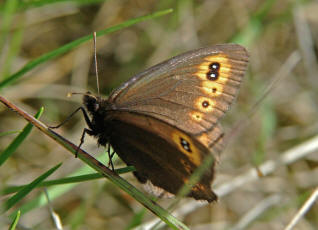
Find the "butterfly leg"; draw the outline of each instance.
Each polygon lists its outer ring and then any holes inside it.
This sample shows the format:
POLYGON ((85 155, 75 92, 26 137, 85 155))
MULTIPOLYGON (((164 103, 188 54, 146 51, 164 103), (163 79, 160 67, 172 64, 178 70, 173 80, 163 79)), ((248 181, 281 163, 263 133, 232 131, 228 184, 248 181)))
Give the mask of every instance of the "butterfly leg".
POLYGON ((114 166, 112 161, 112 157, 113 157, 115 153, 114 150, 111 154, 111 147, 110 149, 111 146, 108 142, 108 147, 107 151, 109 159, 108 166, 109 169, 110 165, 113 172, 114 170, 114 166))
POLYGON ((48 128, 55 129, 56 129, 60 127, 70 120, 78 111, 82 111, 86 123, 90 129, 85 128, 82 134, 79 146, 77 148, 75 155, 76 159, 78 156, 78 152, 81 146, 84 142, 85 135, 86 133, 90 135, 94 135, 93 129, 93 125, 89 118, 89 117, 84 107, 79 107, 72 113, 62 122, 59 125, 55 126, 51 126, 48 128))
POLYGON ((84 116, 86 122, 90 129, 93 129, 92 124, 89 118, 85 109, 83 108, 85 107, 80 107, 78 108, 72 113, 62 122, 59 125, 55 126, 49 126, 50 129, 56 129, 60 127, 69 121, 77 112, 81 110, 84 116))
POLYGON ((79 144, 75 153, 75 158, 79 157, 78 156, 78 152, 80 148, 84 142, 85 136, 86 133, 90 135, 93 135, 94 134, 92 130, 85 128, 84 129, 80 140, 80 144, 79 144))

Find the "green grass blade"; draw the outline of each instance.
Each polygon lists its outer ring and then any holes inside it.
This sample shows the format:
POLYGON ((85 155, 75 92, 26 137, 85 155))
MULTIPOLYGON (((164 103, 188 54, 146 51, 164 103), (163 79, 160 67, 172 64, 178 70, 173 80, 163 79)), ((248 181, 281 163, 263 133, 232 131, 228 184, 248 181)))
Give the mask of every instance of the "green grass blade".
POLYGON ((4 10, 1 22, 0 37, 0 50, 4 50, 3 49, 5 42, 6 39, 9 33, 10 27, 13 17, 14 14, 18 5, 18 0, 9 0, 11 1, 6 1, 4 6, 4 10))
MULTIPOLYGON (((28 213, 29 212, 34 209, 47 205, 47 200, 43 192, 36 197, 24 204, 20 207, 18 208, 20 209, 22 214, 28 213)), ((54 186, 48 189, 48 192, 51 200, 57 199, 57 198, 62 196, 67 192, 74 188, 77 185, 75 184, 65 184, 58 186, 54 186)), ((14 218, 13 217, 16 213, 14 210, 13 213, 9 215, 10 218, 14 218)))
POLYGON ((3 79, 11 74, 10 72, 12 67, 12 62, 13 64, 15 59, 18 55, 19 50, 20 52, 21 44, 23 39, 24 27, 24 22, 25 21, 21 20, 17 22, 16 23, 17 29, 12 32, 9 39, 8 46, 9 46, 8 51, 5 55, 6 57, 2 66, 2 70, 0 67, 0 79, 3 79))
MULTIPOLYGON (((22 143, 24 141, 31 131, 33 127, 33 125, 29 123, 30 124, 27 124, 23 130, 11 143, 0 155, 0 166, 11 156, 22 143)), ((38 119, 41 116, 44 110, 43 107, 37 112, 36 116, 34 117, 38 119)))
MULTIPOLYGON (((78 176, 68 177, 60 179, 44 181, 38 184, 36 187, 48 187, 56 185, 61 185, 75 183, 83 182, 97 179, 104 178, 104 176, 98 173, 92 173, 90 174, 82 175, 78 176)), ((28 185, 23 185, 19 186, 11 186, 3 189, 0 193, 0 194, 5 195, 16 192, 23 188, 27 186, 28 185)), ((114 170, 117 174, 121 174, 131 172, 135 170, 134 167, 130 166, 128 167, 123 168, 114 170)))
POLYGON ((4 211, 6 211, 9 209, 19 201, 22 199, 35 188, 38 184, 44 180, 54 172, 61 166, 61 163, 59 164, 47 171, 43 174, 37 178, 28 185, 22 189, 13 196, 8 200, 4 203, 4 211))
POLYGON ((20 218, 21 212, 19 209, 12 223, 9 228, 9 230, 15 230, 17 224, 20 218))
MULTIPOLYGON (((0 89, 1 89, 11 84, 20 78, 26 73, 33 69, 37 66, 61 55, 88 41, 92 41, 93 35, 91 34, 86 36, 85 36, 67 44, 59 48, 45 54, 33 60, 28 63, 18 71, 1 82, 0 83, 0 89)), ((169 10, 158 11, 154 13, 139 17, 132 19, 120 24, 113 26, 101 31, 97 31, 97 36, 102 36, 122 29, 133 25, 140 22, 158 17, 159 17, 172 12, 172 9, 167 9, 169 10)))
POLYGON ((15 230, 17 224, 19 220, 21 213, 21 212, 19 209, 12 223, 9 228, 9 230, 15 230))
MULTIPOLYGON (((28 9, 33 8, 49 5, 61 3, 74 3, 80 5, 88 5, 95 4, 107 1, 108 0, 34 0, 32 1, 20 1, 18 6, 17 9, 19 11, 28 9)), ((5 6, 3 5, 5 4, 0 4, 0 12, 4 11, 5 6)))
MULTIPOLYGON (((47 205, 47 200, 44 193, 40 193, 37 197, 34 198, 29 200, 18 208, 20 209, 22 214, 28 213, 29 212, 34 209, 42 207, 46 205, 47 205)), ((48 193, 50 197, 51 202, 52 201, 62 196, 78 185, 75 183, 70 183, 68 184, 61 184, 58 186, 50 186, 47 190, 48 193)), ((94 171, 88 165, 84 164, 83 166, 78 169, 74 172, 68 175, 68 177, 72 177, 79 176, 86 174, 92 174, 94 171)), ((13 219, 16 214, 16 210, 14 212, 10 214, 10 218, 13 219)), ((105 157, 103 156, 105 155, 102 155, 97 159, 100 160, 105 157)), ((6 189, 2 190, 5 191, 6 189)))
POLYGON ((8 136, 9 135, 21 133, 21 130, 17 130, 15 131, 10 131, 4 132, 0 132, 0 137, 8 136))

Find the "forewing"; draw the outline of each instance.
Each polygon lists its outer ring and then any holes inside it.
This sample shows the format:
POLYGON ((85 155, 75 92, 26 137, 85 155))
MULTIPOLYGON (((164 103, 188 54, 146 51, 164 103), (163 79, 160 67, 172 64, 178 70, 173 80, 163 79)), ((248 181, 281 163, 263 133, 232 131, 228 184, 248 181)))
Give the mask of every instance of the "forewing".
POLYGON ((109 101, 115 104, 117 110, 130 111, 151 116, 166 122, 190 134, 200 134, 210 129, 215 126, 237 96, 240 85, 248 64, 248 54, 244 47, 233 44, 226 44, 224 45, 218 45, 200 49, 185 53, 155 66, 135 76, 111 94, 109 101))

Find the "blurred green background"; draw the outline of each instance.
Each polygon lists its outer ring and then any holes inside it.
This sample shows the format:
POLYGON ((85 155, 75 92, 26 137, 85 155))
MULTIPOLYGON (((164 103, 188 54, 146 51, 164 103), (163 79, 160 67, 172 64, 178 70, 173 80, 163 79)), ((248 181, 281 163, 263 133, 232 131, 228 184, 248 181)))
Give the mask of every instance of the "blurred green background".
MULTIPOLYGON (((200 0, 196 1, 142 0, 129 1, 101 0, 58 1, 50 0, 27 1, 9 0, 0 2, 0 94, 34 115, 43 105, 44 112, 40 120, 49 125, 56 125, 81 105, 81 96, 66 97, 68 92, 97 92, 93 58, 93 44, 90 40, 53 59, 47 58, 29 72, 22 68, 26 64, 79 38, 132 19, 162 10, 173 9, 172 13, 141 22, 113 33, 97 37, 97 53, 101 93, 106 96, 123 82, 144 69, 185 51, 213 44, 235 42, 243 45, 250 51, 250 64, 237 101, 224 121, 225 131, 232 132, 232 126, 242 119, 250 121, 234 138, 222 155, 217 167, 217 174, 213 188, 230 182, 236 177, 270 160, 280 164, 272 173, 237 188, 224 196, 216 203, 194 207, 190 212, 178 218, 193 229, 283 229, 318 184, 318 151, 300 157, 292 163, 278 162, 278 158, 284 152, 314 138, 318 129, 318 65, 317 61, 318 27, 318 1, 302 0, 200 0), (249 114, 253 106, 272 84, 269 93, 250 119, 249 114), (264 207, 262 200, 275 197, 274 202, 258 214, 254 207, 264 207), (244 219, 251 209, 256 217, 244 225, 244 219), (14 81, 7 80, 21 71, 20 78, 14 81)), ((65 229, 129 229, 132 225, 139 226, 155 217, 131 198, 103 179, 55 186, 48 189, 52 207, 59 216, 65 229)), ((0 190, 12 185, 27 184, 58 163, 63 162, 62 166, 49 178, 54 179, 94 172, 40 132, 35 129, 0 167, 0 190)), ((0 224, 5 230, 12 221, 12 214, 19 209, 23 210, 18 229, 55 229, 44 195, 43 187, 34 190, 0 217, 0 224)), ((25 120, 1 105, 0 110, 0 152, 4 151, 26 124, 25 120)), ((78 144, 85 122, 81 115, 77 115, 68 123, 59 129, 59 133, 73 142, 78 144)), ((316 202, 295 229, 318 229, 318 206, 316 202)), ((94 139, 87 137, 83 148, 106 162, 103 148, 98 148, 94 139)), ((124 174, 125 178, 138 187, 136 180, 129 174, 124 174)), ((3 194, 0 201, 5 201, 13 194, 3 194)), ((170 200, 158 200, 166 208, 170 200)), ((180 207, 192 201, 184 198, 180 207)), ((116 167, 124 166, 118 159, 116 167)))

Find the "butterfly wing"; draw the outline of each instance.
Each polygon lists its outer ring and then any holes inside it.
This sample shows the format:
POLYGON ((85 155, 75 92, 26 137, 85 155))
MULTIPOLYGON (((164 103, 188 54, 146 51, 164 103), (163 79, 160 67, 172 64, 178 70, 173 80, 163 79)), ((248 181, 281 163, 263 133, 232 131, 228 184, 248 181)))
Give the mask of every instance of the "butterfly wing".
POLYGON ((155 66, 135 76, 125 83, 110 95, 108 100, 116 106, 116 110, 126 111, 130 111, 154 117, 166 122, 188 133, 199 135, 214 127, 227 110, 236 97, 243 77, 247 68, 248 60, 248 54, 244 47, 233 44, 226 44, 213 46, 192 51, 182 54, 155 66))
MULTIPOLYGON (((223 148, 223 134, 218 121, 222 117, 236 97, 243 77, 247 67, 248 59, 247 51, 242 46, 231 44, 213 46, 185 53, 155 66, 135 76, 121 86, 111 94, 107 101, 111 107, 107 112, 108 116, 105 120, 106 128, 112 131, 110 136, 99 136, 100 140, 108 140, 116 152, 126 164, 135 166, 136 170, 135 175, 141 183, 146 183, 150 181, 154 185, 163 189, 175 195, 187 181, 196 168, 200 166, 207 155, 212 153, 216 161, 218 154, 223 148)), ((214 173, 214 164, 205 173, 200 180, 192 189, 189 196, 211 202, 217 198, 210 187, 214 173)))
MULTIPOLYGON (((113 112, 109 121, 108 126, 112 131, 110 142, 116 152, 123 161, 128 165, 133 165, 136 169, 135 175, 141 183, 146 183, 149 181, 154 185, 161 188, 170 193, 176 194, 187 181, 196 168, 201 165, 205 157, 209 154, 211 154, 211 150, 194 138, 182 131, 158 119, 137 113, 127 112, 113 112)), ((188 196, 201 200, 206 200, 210 202, 216 200, 216 196, 211 189, 211 184, 214 174, 214 163, 201 178, 199 182, 194 186, 188 196)), ((222 135, 214 141, 213 151, 216 152, 222 149, 222 135)), ((215 130, 212 132, 216 133, 219 131, 215 130)))

